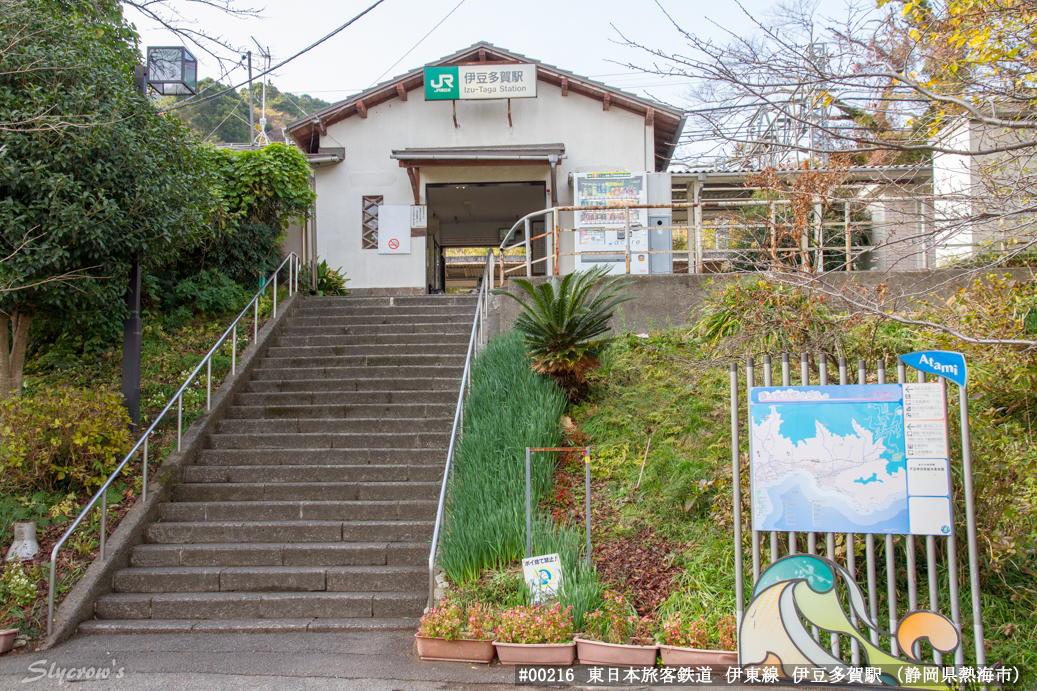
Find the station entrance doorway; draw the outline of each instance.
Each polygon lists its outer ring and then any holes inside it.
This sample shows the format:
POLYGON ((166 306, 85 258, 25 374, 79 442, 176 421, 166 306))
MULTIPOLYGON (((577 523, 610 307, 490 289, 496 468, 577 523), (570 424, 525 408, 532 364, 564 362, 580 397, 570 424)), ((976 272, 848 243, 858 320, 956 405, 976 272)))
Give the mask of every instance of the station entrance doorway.
MULTIPOLYGON (((482 274, 487 249, 499 247, 504 236, 516 221, 524 216, 547 206, 547 186, 545 181, 524 182, 427 184, 425 189, 428 214, 428 258, 427 275, 429 292, 465 290, 476 287, 482 274)), ((532 242, 532 260, 546 255, 546 243, 544 237, 532 242)), ((526 261, 523 250, 505 257, 506 268, 526 261)), ((531 238, 543 233, 543 220, 538 220, 531 227, 531 238)), ((534 275, 542 275, 545 271, 545 261, 534 265, 534 275)), ((521 228, 512 238, 513 243, 523 238, 521 228)))

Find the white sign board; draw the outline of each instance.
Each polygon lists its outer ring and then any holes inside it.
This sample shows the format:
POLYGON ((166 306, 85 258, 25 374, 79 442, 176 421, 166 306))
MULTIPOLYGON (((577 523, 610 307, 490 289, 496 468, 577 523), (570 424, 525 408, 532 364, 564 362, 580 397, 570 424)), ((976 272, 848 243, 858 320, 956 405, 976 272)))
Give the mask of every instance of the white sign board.
POLYGON ((905 383, 903 387, 904 427, 908 495, 911 534, 948 535, 951 530, 951 517, 949 455, 944 387, 941 383, 905 383))
POLYGON ((411 205, 386 205, 378 206, 378 254, 411 254, 411 205))
POLYGON ((423 205, 415 205, 411 207, 411 220, 410 227, 413 229, 427 229, 427 206, 423 205))
POLYGON ((533 597, 534 604, 557 598, 562 589, 563 578, 559 554, 558 553, 523 559, 523 571, 524 579, 533 597))

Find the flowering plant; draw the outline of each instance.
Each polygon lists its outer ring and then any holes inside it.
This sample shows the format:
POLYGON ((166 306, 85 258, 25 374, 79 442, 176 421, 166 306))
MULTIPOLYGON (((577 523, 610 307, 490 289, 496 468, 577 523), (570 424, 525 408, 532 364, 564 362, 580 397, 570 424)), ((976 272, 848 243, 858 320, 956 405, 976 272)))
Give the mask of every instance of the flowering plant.
POLYGON ((704 617, 700 616, 696 619, 692 619, 679 614, 672 614, 664 622, 660 640, 663 645, 703 649, 708 647, 710 637, 704 617))
POLYGON ((570 643, 573 637, 573 626, 570 607, 562 608, 559 602, 550 607, 540 606, 518 606, 504 612, 500 615, 496 630, 496 639, 500 642, 525 644, 570 643))
POLYGON ((477 603, 471 605, 466 608, 445 598, 436 606, 428 610, 420 619, 419 636, 439 638, 449 641, 458 639, 489 640, 493 638, 497 615, 485 605, 477 603))
POLYGON ((583 637, 587 639, 615 644, 627 644, 631 639, 652 638, 654 623, 649 616, 639 618, 630 603, 622 595, 605 592, 602 605, 596 610, 585 615, 583 637))

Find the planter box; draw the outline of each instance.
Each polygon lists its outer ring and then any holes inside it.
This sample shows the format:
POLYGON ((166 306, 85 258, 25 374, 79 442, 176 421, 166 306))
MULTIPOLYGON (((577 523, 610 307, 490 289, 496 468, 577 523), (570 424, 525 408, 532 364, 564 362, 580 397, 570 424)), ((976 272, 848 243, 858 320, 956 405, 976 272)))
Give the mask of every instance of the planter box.
POLYGON ((616 666, 621 665, 628 665, 654 667, 659 647, 653 644, 648 645, 628 644, 616 644, 582 639, 577 637, 575 641, 577 646, 577 656, 581 664, 590 664, 616 666))
POLYGON ((12 650, 16 635, 18 634, 19 629, 10 629, 6 630, 0 630, 0 654, 6 653, 12 650))
POLYGON ((514 644, 495 641, 494 645, 501 664, 554 665, 570 665, 574 662, 576 643, 545 644, 514 644))
POLYGON ((726 673, 728 667, 738 667, 738 654, 734 651, 720 651, 661 645, 659 646, 664 666, 676 666, 705 665, 709 666, 715 671, 726 673))
POLYGON ((415 635, 417 648, 419 657, 424 660, 452 661, 487 664, 493 659, 495 651, 493 642, 489 640, 475 640, 459 639, 448 641, 442 638, 430 637, 415 635))

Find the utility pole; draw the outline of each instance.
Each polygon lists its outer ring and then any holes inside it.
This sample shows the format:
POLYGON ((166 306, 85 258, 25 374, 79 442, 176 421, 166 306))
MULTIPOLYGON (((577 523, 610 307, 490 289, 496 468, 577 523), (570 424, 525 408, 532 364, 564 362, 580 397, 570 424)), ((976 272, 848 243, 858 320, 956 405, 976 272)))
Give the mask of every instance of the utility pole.
POLYGON ((259 133, 254 133, 253 142, 265 147, 270 142, 265 130, 267 122, 266 114, 266 87, 269 80, 269 72, 271 65, 271 57, 269 45, 265 50, 253 36, 252 39, 257 46, 261 57, 266 59, 266 71, 262 87, 262 107, 260 121, 260 129, 259 133))
MULTIPOLYGON (((129 313, 124 322, 124 336, 122 356, 122 375, 121 388, 133 432, 138 430, 140 421, 140 390, 142 347, 142 320, 140 316, 141 290, 141 266, 139 254, 135 254, 131 265, 129 285, 126 295, 126 303, 129 313)), ((147 98, 147 68, 143 66, 135 66, 135 85, 147 98)))
POLYGON ((253 102, 253 83, 252 60, 252 50, 247 51, 248 64, 249 96, 249 122, 250 126, 249 139, 249 146, 254 149, 255 128, 253 102))

